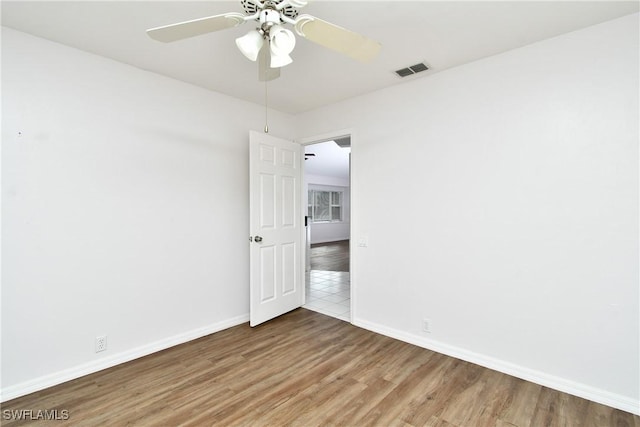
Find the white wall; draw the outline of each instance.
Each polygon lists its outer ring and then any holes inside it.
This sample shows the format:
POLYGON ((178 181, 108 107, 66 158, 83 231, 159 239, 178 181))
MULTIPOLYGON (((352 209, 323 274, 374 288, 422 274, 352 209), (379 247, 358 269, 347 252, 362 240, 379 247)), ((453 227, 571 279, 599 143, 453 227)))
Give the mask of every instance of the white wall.
POLYGON ((326 223, 311 223, 310 228, 310 234, 311 244, 333 242, 347 240, 350 238, 350 195, 349 180, 336 177, 316 175, 312 174, 305 174, 305 189, 315 189, 329 191, 343 191, 343 216, 342 221, 326 223))
POLYGON ((298 116, 298 137, 305 138, 349 127, 354 129, 352 141, 352 216, 355 239, 368 238, 368 247, 353 246, 354 323, 402 339, 633 412, 640 412, 638 200, 638 15, 633 15, 535 44, 298 116), (431 334, 421 332, 422 318, 431 319, 431 334))
MULTIPOLYGON (((248 320, 248 130, 262 128, 263 108, 8 29, 2 31, 2 267, 2 396, 3 400, 248 320), (108 351, 95 354, 94 337, 108 334, 108 351)), ((292 117, 274 112, 270 116, 272 132, 292 138, 292 117)))

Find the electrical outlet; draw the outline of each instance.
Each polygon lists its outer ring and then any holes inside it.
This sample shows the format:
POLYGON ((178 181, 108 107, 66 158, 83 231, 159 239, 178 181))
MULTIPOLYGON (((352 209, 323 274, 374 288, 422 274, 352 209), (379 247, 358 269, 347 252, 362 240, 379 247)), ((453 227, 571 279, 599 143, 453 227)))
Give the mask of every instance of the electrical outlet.
POLYGON ((431 320, 426 318, 423 319, 422 328, 423 332, 427 333, 431 333, 431 320))
POLYGON ((104 351, 107 349, 107 337, 108 336, 105 335, 101 336, 97 336, 95 339, 95 351, 96 353, 104 351))

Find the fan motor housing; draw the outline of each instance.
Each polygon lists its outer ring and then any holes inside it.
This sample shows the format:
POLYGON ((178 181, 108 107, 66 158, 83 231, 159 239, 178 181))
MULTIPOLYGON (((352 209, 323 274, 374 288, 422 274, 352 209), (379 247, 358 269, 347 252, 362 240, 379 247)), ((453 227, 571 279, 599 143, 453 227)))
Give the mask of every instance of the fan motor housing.
MULTIPOLYGON (((253 0, 241 0, 241 3, 245 11, 248 15, 252 15, 257 13, 263 9, 253 0)), ((283 15, 289 18, 294 19, 299 15, 297 9, 290 4, 288 4, 279 12, 283 15)), ((284 0, 268 0, 264 2, 264 9, 275 9, 275 6, 282 2, 284 0)), ((307 3, 305 2, 296 2, 299 3, 307 3)))

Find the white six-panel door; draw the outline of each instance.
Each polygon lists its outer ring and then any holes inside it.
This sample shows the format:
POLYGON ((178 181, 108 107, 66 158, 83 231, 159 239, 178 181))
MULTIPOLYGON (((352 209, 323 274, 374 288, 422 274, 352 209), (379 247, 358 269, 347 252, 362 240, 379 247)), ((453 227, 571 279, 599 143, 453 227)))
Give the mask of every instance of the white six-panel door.
POLYGON ((304 291, 304 265, 301 260, 304 225, 300 202, 302 181, 301 160, 302 147, 298 144, 262 133, 251 131, 250 137, 250 325, 255 326, 303 305, 304 291))

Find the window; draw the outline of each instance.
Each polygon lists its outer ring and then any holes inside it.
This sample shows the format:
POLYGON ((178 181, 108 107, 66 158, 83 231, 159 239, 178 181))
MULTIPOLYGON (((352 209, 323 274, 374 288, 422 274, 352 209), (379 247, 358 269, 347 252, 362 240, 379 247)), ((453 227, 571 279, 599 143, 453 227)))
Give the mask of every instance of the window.
POLYGON ((308 195, 308 215, 311 219, 312 222, 331 222, 342 221, 342 207, 343 193, 340 191, 331 191, 309 190, 308 195))

